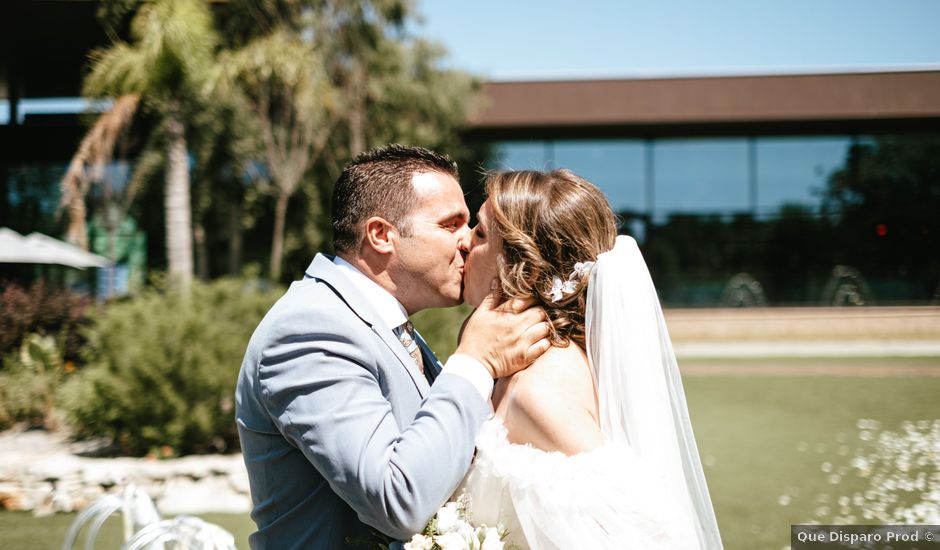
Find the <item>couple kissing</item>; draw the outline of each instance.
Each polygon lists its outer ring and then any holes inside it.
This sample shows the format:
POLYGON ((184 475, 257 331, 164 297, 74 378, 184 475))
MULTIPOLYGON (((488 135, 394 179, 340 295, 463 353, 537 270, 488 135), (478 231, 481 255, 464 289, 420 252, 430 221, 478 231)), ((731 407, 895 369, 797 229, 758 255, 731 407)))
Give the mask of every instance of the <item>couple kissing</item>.
POLYGON ((236 420, 249 477, 257 532, 250 536, 252 549, 339 548, 379 533, 397 541, 410 541, 445 502, 462 493, 469 497, 473 524, 508 528, 505 542, 531 549, 618 548, 721 549, 721 541, 688 416, 683 389, 656 292, 635 240, 617 234, 617 220, 601 190, 568 170, 498 172, 487 175, 485 201, 472 228, 455 164, 445 156, 419 147, 389 145, 363 153, 347 164, 335 185, 331 213, 336 256, 317 254, 304 274, 267 313, 250 340, 236 387, 236 420), (455 353, 442 365, 408 319, 423 309, 455 306, 464 301, 476 308, 464 324, 455 353))

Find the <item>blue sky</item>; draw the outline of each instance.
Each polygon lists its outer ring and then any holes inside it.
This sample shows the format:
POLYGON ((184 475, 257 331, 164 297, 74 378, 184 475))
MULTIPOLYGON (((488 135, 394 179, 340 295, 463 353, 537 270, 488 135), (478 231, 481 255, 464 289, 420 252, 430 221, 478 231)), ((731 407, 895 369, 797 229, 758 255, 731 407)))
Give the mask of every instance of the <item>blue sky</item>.
POLYGON ((753 74, 940 66, 940 0, 648 0, 643 2, 631 0, 476 0, 472 1, 418 0, 418 10, 426 20, 415 32, 444 44, 450 52, 448 64, 494 80, 728 74, 753 74))

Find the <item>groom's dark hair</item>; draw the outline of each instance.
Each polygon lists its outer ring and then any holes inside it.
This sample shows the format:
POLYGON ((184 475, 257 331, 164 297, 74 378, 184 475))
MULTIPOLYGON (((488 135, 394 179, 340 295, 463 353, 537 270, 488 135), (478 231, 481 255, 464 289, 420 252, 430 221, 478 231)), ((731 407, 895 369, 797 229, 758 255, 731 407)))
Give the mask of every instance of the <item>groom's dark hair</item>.
POLYGON ((379 216, 393 224, 406 236, 411 229, 407 219, 416 201, 412 180, 416 173, 438 172, 459 179, 456 163, 446 156, 420 147, 390 144, 361 153, 348 163, 334 186, 331 211, 334 251, 339 252, 349 252, 357 247, 362 239, 360 224, 371 216, 379 216))

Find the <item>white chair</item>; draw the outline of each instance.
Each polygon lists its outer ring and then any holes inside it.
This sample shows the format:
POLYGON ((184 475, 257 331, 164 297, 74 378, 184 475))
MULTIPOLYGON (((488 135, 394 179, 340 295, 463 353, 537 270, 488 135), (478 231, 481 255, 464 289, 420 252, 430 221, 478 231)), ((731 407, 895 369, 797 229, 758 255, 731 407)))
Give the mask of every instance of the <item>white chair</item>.
POLYGON ((117 512, 121 511, 124 527, 124 543, 121 550, 236 550, 233 535, 220 527, 192 516, 183 516, 162 520, 151 498, 142 490, 131 484, 119 495, 107 495, 97 500, 77 516, 70 527, 61 550, 73 550, 83 529, 87 526, 84 550, 94 550, 99 531, 107 519, 117 512))
POLYGON ((179 516, 172 519, 164 520, 148 525, 141 530, 123 546, 121 550, 163 550, 169 548, 191 550, 237 550, 235 544, 233 535, 218 526, 190 516, 179 516))
POLYGON ((62 546, 62 550, 73 550, 83 528, 88 525, 84 546, 86 550, 93 550, 100 529, 104 522, 115 513, 120 511, 123 519, 125 541, 129 540, 141 527, 160 521, 161 518, 151 498, 142 490, 131 484, 123 491, 122 495, 107 495, 97 500, 78 515, 71 525, 62 546))

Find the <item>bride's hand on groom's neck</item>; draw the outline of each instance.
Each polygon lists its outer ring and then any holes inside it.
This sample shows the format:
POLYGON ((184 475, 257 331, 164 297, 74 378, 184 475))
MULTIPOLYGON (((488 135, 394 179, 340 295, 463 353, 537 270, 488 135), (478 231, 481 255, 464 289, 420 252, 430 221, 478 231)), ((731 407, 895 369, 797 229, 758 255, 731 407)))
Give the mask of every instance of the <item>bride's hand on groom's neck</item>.
POLYGON ((535 306, 534 300, 509 299, 499 304, 498 290, 494 290, 486 297, 478 308, 468 317, 460 331, 459 344, 455 353, 465 354, 476 358, 487 368, 494 379, 507 377, 527 367, 550 348, 548 317, 543 309, 535 306))

